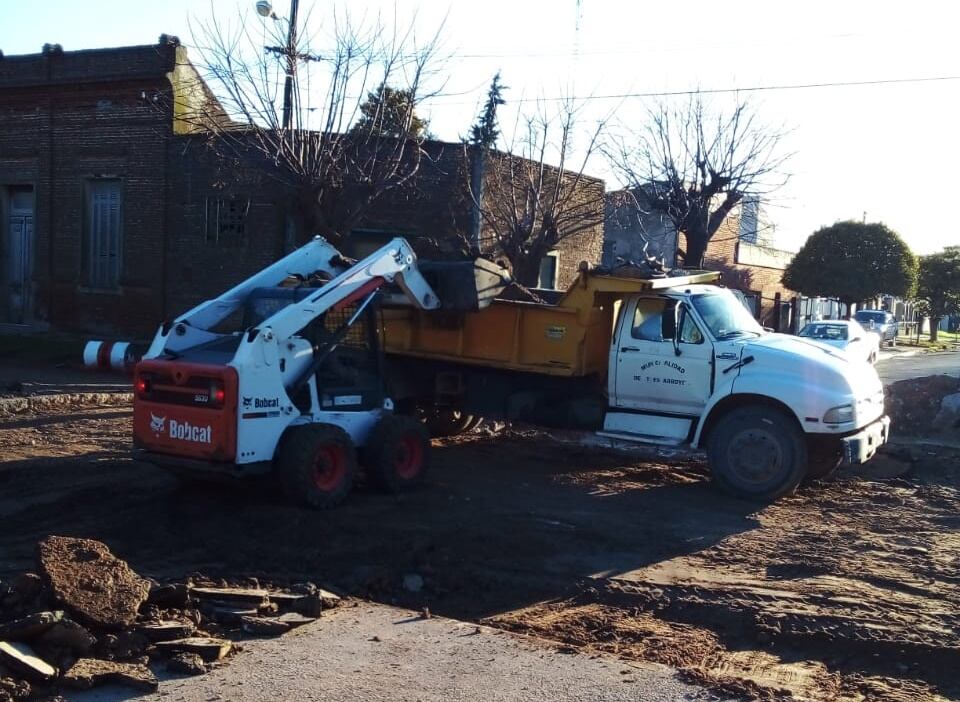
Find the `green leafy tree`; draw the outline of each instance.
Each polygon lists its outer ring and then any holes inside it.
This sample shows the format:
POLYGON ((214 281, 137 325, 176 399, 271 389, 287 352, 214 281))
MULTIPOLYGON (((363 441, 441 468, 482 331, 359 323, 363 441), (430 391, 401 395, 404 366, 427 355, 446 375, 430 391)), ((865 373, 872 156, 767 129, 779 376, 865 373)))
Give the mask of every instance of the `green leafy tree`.
POLYGON ((925 303, 924 308, 931 321, 930 341, 938 341, 938 327, 944 316, 960 312, 960 246, 949 246, 939 253, 921 257, 919 263, 919 269, 917 297, 925 303))
POLYGON ((361 116, 352 129, 353 133, 367 138, 371 136, 380 137, 421 139, 426 138, 428 122, 415 114, 415 101, 410 91, 392 88, 382 84, 376 90, 368 93, 367 99, 360 107, 361 116))
POLYGON ((901 237, 882 223, 864 223, 853 221, 842 221, 820 229, 809 238, 785 270, 782 283, 788 288, 809 296, 837 298, 846 305, 848 318, 852 304, 883 294, 910 297, 916 288, 917 272, 917 260, 901 237))
POLYGON ((500 72, 498 71, 493 78, 482 113, 478 116, 478 121, 472 126, 468 143, 485 149, 492 148, 496 143, 500 134, 497 124, 497 108, 506 103, 501 94, 505 88, 500 81, 500 72))

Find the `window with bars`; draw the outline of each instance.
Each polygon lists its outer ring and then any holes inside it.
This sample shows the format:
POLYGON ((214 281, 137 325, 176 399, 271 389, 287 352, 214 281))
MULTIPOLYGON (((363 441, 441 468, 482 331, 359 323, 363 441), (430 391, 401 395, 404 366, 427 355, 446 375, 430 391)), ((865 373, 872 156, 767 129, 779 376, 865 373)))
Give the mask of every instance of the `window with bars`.
POLYGON ((84 261, 85 271, 84 280, 86 285, 91 288, 106 290, 114 290, 119 287, 122 261, 122 183, 120 179, 97 179, 88 181, 86 189, 86 212, 84 234, 84 261))
POLYGON ((225 246, 240 246, 244 244, 246 239, 246 223, 251 200, 243 198, 234 198, 226 199, 208 198, 206 202, 206 232, 205 237, 207 242, 225 246))

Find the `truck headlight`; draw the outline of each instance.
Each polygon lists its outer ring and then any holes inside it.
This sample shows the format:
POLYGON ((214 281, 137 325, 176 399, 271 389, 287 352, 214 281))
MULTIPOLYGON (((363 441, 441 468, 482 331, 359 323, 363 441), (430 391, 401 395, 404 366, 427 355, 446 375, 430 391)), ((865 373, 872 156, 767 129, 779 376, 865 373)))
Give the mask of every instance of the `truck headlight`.
POLYGON ((831 408, 824 413, 823 422, 826 424, 840 424, 854 421, 854 407, 850 404, 843 405, 831 408))

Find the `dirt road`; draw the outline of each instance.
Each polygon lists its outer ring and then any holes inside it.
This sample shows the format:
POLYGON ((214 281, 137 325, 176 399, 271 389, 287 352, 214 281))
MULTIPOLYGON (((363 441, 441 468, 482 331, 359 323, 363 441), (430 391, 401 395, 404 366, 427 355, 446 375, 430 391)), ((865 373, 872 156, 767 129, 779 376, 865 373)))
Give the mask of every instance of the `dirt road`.
MULTIPOLYGON (((328 514, 292 508, 262 489, 182 486, 167 474, 128 460, 130 414, 115 407, 61 415, 0 420, 0 577, 30 567, 37 539, 53 533, 102 539, 143 574, 181 576, 197 571, 210 575, 266 577, 274 581, 316 580, 380 601, 543 636, 565 646, 678 667, 690 679, 720 690, 763 699, 787 696, 820 700, 929 700, 960 697, 956 663, 960 649, 960 455, 931 447, 916 456, 907 476, 881 481, 852 476, 832 485, 814 486, 764 509, 721 496, 708 484, 704 465, 666 463, 556 444, 541 435, 483 437, 436 446, 434 475, 422 490, 397 499, 358 488, 347 504, 328 514), (421 575, 423 588, 413 593, 402 586, 405 574, 421 575)), ((877 469, 897 472, 908 464, 889 463, 877 469)))

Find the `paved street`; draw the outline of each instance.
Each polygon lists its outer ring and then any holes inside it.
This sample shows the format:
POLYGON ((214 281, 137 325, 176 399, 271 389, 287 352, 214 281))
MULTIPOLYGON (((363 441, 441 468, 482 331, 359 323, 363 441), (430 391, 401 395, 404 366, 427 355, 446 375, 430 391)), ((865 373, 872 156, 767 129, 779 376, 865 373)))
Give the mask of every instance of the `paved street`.
POLYGON ((359 607, 334 610, 315 623, 281 639, 251 641, 231 663, 200 678, 182 678, 164 681, 161 692, 145 697, 120 687, 106 687, 68 697, 78 702, 113 702, 126 699, 201 702, 213 700, 381 700, 493 701, 520 700, 531 702, 561 700, 587 702, 717 700, 715 696, 679 680, 673 670, 664 666, 626 662, 607 655, 567 654, 532 639, 444 618, 422 619, 416 612, 363 602, 359 607))
POLYGON ((892 354, 881 358, 876 365, 879 374, 884 383, 890 383, 911 378, 942 374, 960 377, 960 352, 938 352, 940 353, 892 354))

